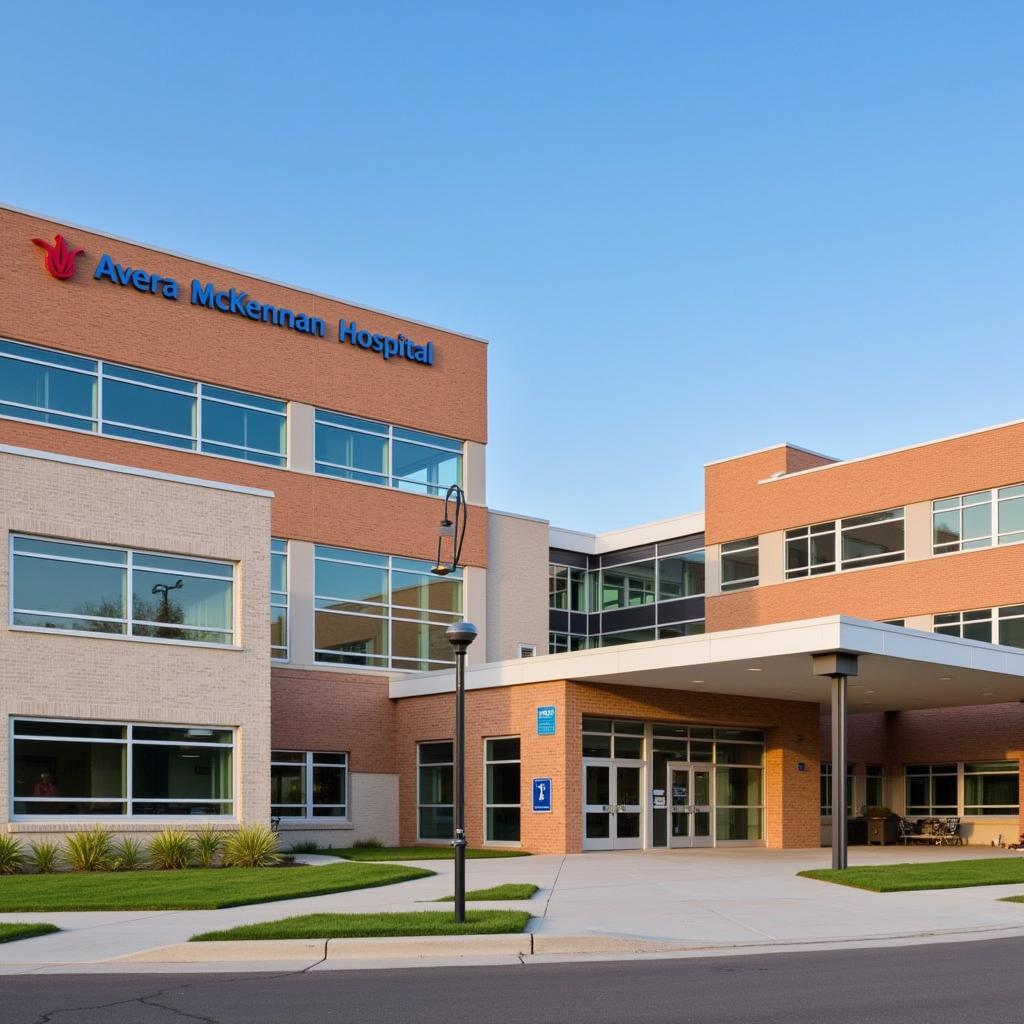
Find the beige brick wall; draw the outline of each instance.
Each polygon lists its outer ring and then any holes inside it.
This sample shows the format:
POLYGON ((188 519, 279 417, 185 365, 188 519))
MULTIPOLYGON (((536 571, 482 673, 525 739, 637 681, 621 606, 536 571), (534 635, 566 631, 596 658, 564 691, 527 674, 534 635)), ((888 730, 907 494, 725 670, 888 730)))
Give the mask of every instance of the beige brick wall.
MULTIPOLYGON (((9 717, 19 715, 229 727, 237 729, 234 774, 237 818, 248 822, 269 819, 270 685, 268 602, 269 572, 270 497, 33 457, 0 452, 0 538, 4 553, 0 569, 0 792, 9 793, 9 717), (236 561, 236 647, 222 649, 181 644, 23 631, 9 628, 9 534, 15 532, 236 561)), ((0 806, 0 823, 7 823, 11 805, 6 797, 0 806)), ((8 830, 39 830, 41 826, 8 823, 8 830)), ((74 819, 66 828, 80 827, 83 819, 74 819)), ((152 827, 143 822, 130 824, 131 829, 152 827)))

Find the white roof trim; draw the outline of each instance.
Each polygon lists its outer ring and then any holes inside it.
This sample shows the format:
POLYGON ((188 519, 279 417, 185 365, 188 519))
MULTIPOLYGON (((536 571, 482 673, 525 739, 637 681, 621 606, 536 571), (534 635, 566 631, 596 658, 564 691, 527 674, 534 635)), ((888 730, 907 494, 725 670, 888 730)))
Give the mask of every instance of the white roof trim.
POLYGON ((272 491, 199 478, 190 477, 123 465, 87 459, 56 453, 0 444, 0 453, 54 462, 86 468, 176 483, 261 497, 274 498, 272 491))
POLYGON ((437 330, 485 345, 489 344, 486 339, 377 308, 329 294, 310 290, 299 285, 268 278, 250 271, 217 263, 177 251, 156 247, 148 243, 122 236, 113 235, 101 230, 61 219, 45 214, 0 203, 0 208, 17 214, 36 218, 104 237, 114 241, 141 247, 153 252, 185 260, 228 273, 240 275, 248 278, 367 311, 376 314, 390 317, 431 330, 437 330))
POLYGON ((784 442, 768 446, 755 450, 706 462, 702 465, 706 467, 717 465, 785 448, 790 448, 814 456, 831 460, 836 463, 835 457, 789 442, 784 442))
POLYGON ((595 534, 555 527, 550 527, 549 546, 586 554, 595 555, 703 532, 705 527, 705 518, 703 510, 611 531, 595 534))

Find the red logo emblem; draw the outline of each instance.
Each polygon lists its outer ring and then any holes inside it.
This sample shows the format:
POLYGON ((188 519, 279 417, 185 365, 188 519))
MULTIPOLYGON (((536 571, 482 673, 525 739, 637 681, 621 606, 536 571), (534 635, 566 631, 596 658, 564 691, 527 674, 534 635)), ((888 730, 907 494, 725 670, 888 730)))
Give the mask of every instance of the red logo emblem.
POLYGON ((57 234, 52 245, 39 238, 32 238, 33 243, 46 250, 44 261, 47 271, 55 278, 59 280, 66 280, 73 277, 75 256, 85 253, 84 249, 70 249, 64 238, 61 234, 57 234))

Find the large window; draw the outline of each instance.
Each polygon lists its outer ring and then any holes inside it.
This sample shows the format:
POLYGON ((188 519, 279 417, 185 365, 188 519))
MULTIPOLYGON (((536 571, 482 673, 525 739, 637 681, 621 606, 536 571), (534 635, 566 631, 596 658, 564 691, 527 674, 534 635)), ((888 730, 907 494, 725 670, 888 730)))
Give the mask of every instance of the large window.
POLYGON ((271 539, 271 593, 270 608, 271 630, 271 656, 276 659, 287 660, 289 656, 289 633, 288 610, 289 600, 288 541, 279 539, 271 539))
POLYGON ((462 441, 317 409, 315 417, 316 472, 323 475, 443 497, 451 483, 462 483, 462 441))
POLYGON ((51 818, 129 816, 231 816, 233 809, 233 732, 228 729, 20 718, 12 721, 13 770, 12 809, 14 817, 43 816, 51 818))
POLYGON ((10 622, 13 626, 147 638, 232 645, 234 638, 234 565, 230 563, 39 538, 11 535, 12 588, 10 622))
POLYGON ((1024 648, 1024 604, 998 608, 946 613, 933 616, 933 629, 936 633, 1009 646, 1024 648))
POLYGON ((1019 813, 1019 761, 999 761, 914 765, 908 765, 905 770, 906 812, 907 816, 994 816, 1017 817, 1019 813))
POLYGON ((0 415, 161 445, 282 467, 287 463, 286 402, 121 365, 78 357, 48 349, 0 340, 0 415))
POLYGON ((508 843, 520 841, 521 810, 520 803, 520 737, 485 739, 485 840, 489 842, 508 843))
POLYGON ((786 557, 786 578, 798 578, 901 561, 904 557, 904 510, 899 508, 880 512, 788 530, 785 535, 786 557))
POLYGON ((982 491, 933 501, 933 553, 939 554, 958 552, 991 546, 994 541, 1000 545, 1024 541, 1024 484, 982 491))
POLYGON ((657 602, 702 596, 705 591, 705 550, 699 549, 679 554, 675 554, 615 567, 609 567, 590 573, 594 598, 592 610, 606 611, 640 606, 657 602))
POLYGON ((759 576, 759 552, 758 537, 725 543, 721 547, 721 590, 725 592, 758 586, 759 576))
POLYGON ((290 751, 276 750, 272 752, 271 773, 271 810, 273 815, 279 817, 311 819, 327 818, 347 819, 348 789, 347 754, 312 751, 290 751))
POLYGON ((421 743, 417 745, 417 806, 418 840, 451 840, 454 836, 453 795, 453 744, 449 741, 441 742, 421 743))
MULTIPOLYGON (((833 808, 832 801, 832 764, 828 762, 822 762, 820 768, 820 812, 822 817, 831 817, 833 808)), ((848 765, 846 798, 847 806, 847 816, 852 816, 854 801, 854 778, 853 765, 848 765)))
POLYGON ((317 545, 315 552, 315 652, 317 661, 422 670, 453 664, 452 648, 445 636, 446 627, 460 618, 462 606, 462 570, 442 578, 430 574, 430 562, 317 545))
POLYGON ((587 574, 585 570, 552 563, 549 567, 549 609, 566 610, 577 612, 587 612, 587 574))

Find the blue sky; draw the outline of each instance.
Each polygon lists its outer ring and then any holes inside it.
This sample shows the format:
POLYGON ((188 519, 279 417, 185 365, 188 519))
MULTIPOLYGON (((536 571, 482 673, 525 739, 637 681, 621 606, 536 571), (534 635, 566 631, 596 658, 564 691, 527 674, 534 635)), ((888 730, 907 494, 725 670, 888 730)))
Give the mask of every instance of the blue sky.
POLYGON ((604 530, 700 508, 704 462, 786 440, 845 458, 1024 417, 1021 271, 1024 254, 1024 7, 1017 3, 578 3, 452 4, 184 4, 172 8, 17 4, 5 13, 6 57, 0 68, 0 200, 490 339, 489 503, 579 529, 604 530))

